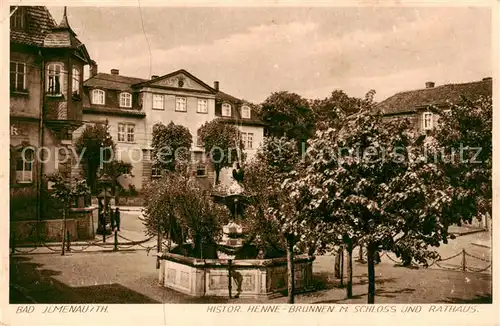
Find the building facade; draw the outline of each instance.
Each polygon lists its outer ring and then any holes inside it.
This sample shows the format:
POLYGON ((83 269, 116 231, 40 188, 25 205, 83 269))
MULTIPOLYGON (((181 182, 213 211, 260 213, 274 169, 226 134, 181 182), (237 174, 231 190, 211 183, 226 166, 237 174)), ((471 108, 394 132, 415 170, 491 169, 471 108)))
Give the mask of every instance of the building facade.
POLYGON ((10 8, 11 15, 10 20, 10 191, 11 199, 21 196, 32 197, 42 196, 43 175, 49 175, 57 170, 70 179, 73 162, 72 158, 62 159, 60 148, 71 146, 72 132, 82 124, 82 107, 83 77, 84 66, 90 63, 91 59, 84 45, 78 39, 69 24, 65 10, 61 22, 57 24, 45 6, 19 6, 10 8))
POLYGON ((492 78, 488 77, 478 81, 465 83, 436 86, 434 82, 425 82, 425 88, 421 89, 397 93, 378 104, 378 108, 381 109, 385 117, 390 118, 407 118, 412 122, 415 129, 421 131, 433 129, 437 125, 439 118, 441 112, 451 109, 449 103, 457 103, 462 95, 471 100, 477 99, 481 96, 492 96, 492 78))
MULTIPOLYGON (((119 75, 119 69, 112 69, 110 73, 97 72, 97 65, 92 63, 90 78, 84 82, 83 101, 83 120, 87 123, 107 123, 113 139, 117 145, 116 159, 133 164, 131 174, 122 176, 119 181, 125 190, 131 185, 139 191, 152 179, 160 176, 160 172, 152 167, 151 149, 153 128, 158 122, 167 126, 170 122, 187 127, 193 138, 192 155, 192 170, 195 175, 206 183, 212 183, 214 179, 214 171, 205 157, 199 139, 198 130, 203 124, 216 118, 220 118, 227 122, 236 126, 242 133, 242 139, 246 147, 245 151, 249 160, 263 140, 263 123, 259 120, 256 110, 252 105, 220 91, 218 82, 214 82, 214 87, 210 86, 187 71, 182 69, 162 76, 153 75, 149 80, 119 75)), ((83 126, 74 133, 74 139, 78 138, 84 128, 83 126)), ((229 168, 221 173, 222 178, 229 175, 229 168)))

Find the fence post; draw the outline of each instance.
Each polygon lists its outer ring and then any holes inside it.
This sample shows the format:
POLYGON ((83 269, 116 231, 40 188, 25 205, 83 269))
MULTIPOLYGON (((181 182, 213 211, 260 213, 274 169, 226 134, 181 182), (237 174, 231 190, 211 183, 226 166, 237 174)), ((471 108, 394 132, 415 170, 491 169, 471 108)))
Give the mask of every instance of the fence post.
POLYGON ((228 261, 228 285, 229 297, 231 300, 232 296, 232 277, 231 273, 232 265, 232 261, 230 258, 228 261))
POLYGON ((66 232, 67 241, 66 244, 66 248, 69 253, 70 249, 70 233, 68 229, 66 232))
POLYGON ((462 249, 462 271, 465 272, 466 270, 466 253, 465 249, 462 249))
POLYGON ((114 247, 113 251, 118 251, 118 242, 117 229, 115 229, 114 232, 114 247))

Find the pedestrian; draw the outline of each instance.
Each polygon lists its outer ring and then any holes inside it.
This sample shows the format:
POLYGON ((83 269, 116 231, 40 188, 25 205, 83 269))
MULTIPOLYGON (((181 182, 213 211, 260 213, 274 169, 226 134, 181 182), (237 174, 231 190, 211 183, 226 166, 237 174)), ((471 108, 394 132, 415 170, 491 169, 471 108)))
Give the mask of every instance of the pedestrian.
POLYGON ((115 225, 118 231, 120 231, 120 212, 118 207, 115 208, 114 219, 115 225))

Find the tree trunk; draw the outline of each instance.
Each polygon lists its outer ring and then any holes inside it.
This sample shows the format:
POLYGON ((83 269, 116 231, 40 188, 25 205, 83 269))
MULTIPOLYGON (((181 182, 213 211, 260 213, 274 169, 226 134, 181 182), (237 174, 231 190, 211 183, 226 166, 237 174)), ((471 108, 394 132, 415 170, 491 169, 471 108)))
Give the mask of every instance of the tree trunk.
POLYGON ((348 243, 346 247, 347 253, 347 298, 352 298, 353 294, 352 289, 353 285, 352 278, 353 274, 352 263, 352 256, 353 246, 351 241, 350 243, 348 243))
POLYGON ((335 260, 334 273, 334 277, 338 279, 340 279, 340 274, 341 276, 340 269, 341 265, 340 260, 341 256, 338 250, 337 251, 335 255, 335 260))
POLYGON ((377 247, 372 244, 367 245, 368 275, 368 304, 374 304, 375 298, 375 264, 374 260, 375 256, 376 248, 377 247))
POLYGON ((215 173, 216 177, 215 179, 215 183, 217 186, 220 182, 219 178, 220 176, 220 169, 216 168, 218 169, 215 169, 215 173))
POLYGON ((295 290, 294 277, 294 263, 293 259, 294 259, 293 247, 294 243, 290 237, 288 237, 287 240, 287 252, 288 284, 288 304, 294 304, 294 294, 295 290))

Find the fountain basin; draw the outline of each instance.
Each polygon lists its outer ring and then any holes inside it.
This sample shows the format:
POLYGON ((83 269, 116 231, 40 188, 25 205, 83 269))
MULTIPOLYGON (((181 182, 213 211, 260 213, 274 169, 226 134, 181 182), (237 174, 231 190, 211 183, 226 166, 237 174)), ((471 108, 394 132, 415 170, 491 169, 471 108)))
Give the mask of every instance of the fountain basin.
MULTIPOLYGON (((287 257, 268 259, 249 259, 235 260, 213 259, 200 259, 169 253, 157 254, 161 262, 159 274, 159 285, 169 288, 188 295, 197 297, 208 296, 214 296, 229 297, 229 269, 231 265, 231 282, 232 296, 252 298, 270 298, 283 295, 283 291, 287 290, 287 257)), ((312 290, 312 265, 314 257, 306 255, 299 255, 294 258, 295 282, 295 288, 297 292, 312 290)))

